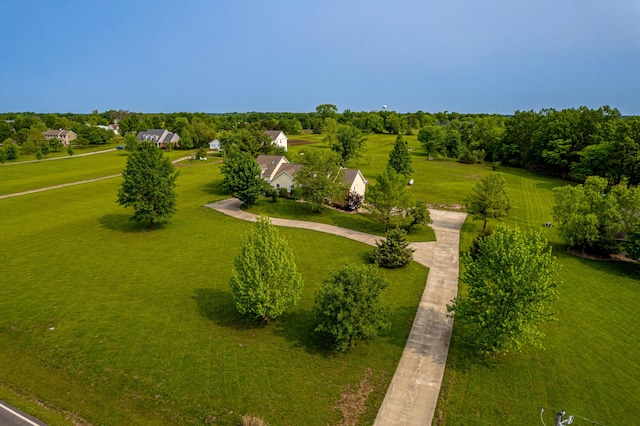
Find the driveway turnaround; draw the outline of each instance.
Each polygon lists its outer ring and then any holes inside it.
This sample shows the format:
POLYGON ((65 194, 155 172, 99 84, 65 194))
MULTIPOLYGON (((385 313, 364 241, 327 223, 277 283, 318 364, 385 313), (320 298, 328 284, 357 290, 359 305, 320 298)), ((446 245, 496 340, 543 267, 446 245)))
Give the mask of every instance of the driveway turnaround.
MULTIPOLYGON (((457 295, 459 264, 459 243, 460 229, 466 218, 465 213, 429 209, 437 242, 411 243, 411 247, 415 248, 414 260, 430 268, 426 286, 408 339, 402 356, 374 424, 380 426, 397 425, 418 426, 431 425, 444 372, 452 330, 453 320, 447 316, 446 305, 457 295)), ((330 225, 311 222, 271 218, 273 225, 308 229, 345 237, 373 246, 381 237, 330 225)), ((240 219, 255 222, 257 216, 240 210, 241 201, 231 198, 205 205, 226 215, 240 219)))

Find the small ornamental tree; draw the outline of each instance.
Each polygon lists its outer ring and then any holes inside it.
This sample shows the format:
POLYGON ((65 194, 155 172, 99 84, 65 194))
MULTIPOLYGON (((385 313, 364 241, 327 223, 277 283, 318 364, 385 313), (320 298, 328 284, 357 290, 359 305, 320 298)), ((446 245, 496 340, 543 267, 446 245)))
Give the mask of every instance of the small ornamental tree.
POLYGON ((402 135, 399 134, 396 139, 395 145, 389 155, 389 158, 387 166, 393 168, 398 173, 407 177, 413 172, 412 162, 412 158, 408 148, 407 142, 403 139, 402 135))
POLYGON ((230 285, 238 312, 243 315, 248 315, 264 321, 278 317, 287 309, 296 305, 300 298, 303 285, 302 277, 297 271, 293 253, 284 238, 280 236, 276 227, 272 225, 268 217, 259 215, 253 232, 242 237, 240 252, 234 262, 234 270, 230 281, 230 285))
POLYGON ((68 145, 67 150, 67 152, 69 156, 73 156, 74 154, 74 150, 72 145, 68 145))
POLYGON ((415 249, 409 247, 409 244, 406 240, 407 232, 399 227, 388 231, 386 235, 386 239, 382 241, 376 241, 376 248, 372 251, 371 256, 372 261, 377 265, 386 268, 392 269, 404 266, 410 262, 413 258, 413 253, 415 249))
POLYGON ((469 198, 468 205, 468 210, 470 214, 484 220, 483 229, 486 229, 487 219, 505 216, 510 208, 510 204, 506 189, 506 184, 501 173, 494 173, 483 178, 475 185, 469 198))
POLYGON ((251 205, 255 203, 265 188, 265 183, 261 177, 262 170, 252 155, 246 152, 230 149, 220 170, 224 177, 221 185, 223 189, 246 204, 251 205))
POLYGON ((375 185, 370 185, 367 189, 367 203, 374 217, 385 225, 386 232, 393 227, 402 226, 406 226, 408 222, 406 215, 406 211, 410 208, 413 203, 412 197, 408 194, 406 189, 407 183, 405 177, 391 168, 386 168, 383 174, 377 176, 375 185))
POLYGON ((355 345, 355 340, 375 337, 380 331, 391 326, 388 320, 389 310, 380 300, 380 294, 388 286, 388 282, 380 270, 371 265, 360 266, 353 264, 346 264, 332 276, 324 281, 324 284, 317 297, 314 309, 318 322, 315 331, 327 334, 331 339, 335 348, 342 352, 355 345))
POLYGON ((430 216, 430 213, 425 202, 417 201, 413 206, 408 209, 407 214, 407 220, 406 228, 407 232, 410 232, 412 227, 418 225, 427 225, 433 222, 430 216))
POLYGON ((156 223, 165 222, 175 213, 177 195, 175 191, 176 181, 178 174, 175 170, 169 158, 165 156, 164 152, 149 143, 140 143, 128 157, 125 169, 122 174, 123 180, 118 196, 117 202, 124 207, 133 207, 135 212, 131 220, 138 221, 150 221, 149 227, 154 228, 156 223))
POLYGON ((480 352, 487 354, 500 354, 520 349, 527 344, 541 348, 541 339, 543 335, 537 327, 555 318, 549 306, 552 301, 556 299, 558 282, 556 278, 559 267, 546 240, 541 233, 526 234, 520 230, 500 226, 488 236, 478 238, 474 251, 462 254, 462 259, 465 269, 462 279, 467 288, 447 308, 455 319, 468 327, 471 340, 480 352))

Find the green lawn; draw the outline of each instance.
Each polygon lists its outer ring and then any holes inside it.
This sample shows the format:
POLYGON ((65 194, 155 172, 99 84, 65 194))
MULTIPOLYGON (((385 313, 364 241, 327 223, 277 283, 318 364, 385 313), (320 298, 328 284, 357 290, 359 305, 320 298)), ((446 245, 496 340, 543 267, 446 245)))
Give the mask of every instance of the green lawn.
MULTIPOLYGON (((383 224, 373 219, 371 215, 359 213, 357 214, 349 213, 326 207, 323 207, 321 213, 314 212, 309 204, 285 199, 280 199, 274 204, 269 197, 268 199, 260 199, 256 204, 248 208, 242 207, 247 211, 257 214, 263 214, 272 217, 276 217, 288 219, 303 220, 328 224, 380 236, 385 236, 385 228, 383 224)), ((435 241, 435 234, 430 227, 423 225, 413 226, 407 237, 407 241, 415 242, 422 241, 435 241)))
MULTIPOLYGON (((0 188, 0 195, 20 192, 45 187, 118 174, 124 169, 128 152, 123 150, 119 150, 86 156, 67 156, 62 159, 53 161, 42 161, 33 163, 0 165, 0 180, 2 184, 0 188)), ((173 160, 188 155, 192 151, 184 151, 174 150, 166 154, 173 160)))
MULTIPOLYGON (((428 271, 414 264, 402 271, 387 272, 393 283, 383 296, 392 306, 394 329, 342 356, 326 352, 310 335, 313 298, 323 278, 345 259, 364 263, 370 248, 345 239, 297 229, 281 229, 293 249, 306 285, 301 304, 278 321, 258 329, 236 318, 228 285, 232 260, 237 252, 239 236, 251 228, 251 224, 231 219, 201 206, 226 196, 218 191, 220 177, 216 163, 190 161, 179 169, 179 211, 167 227, 151 233, 127 220, 131 213, 114 203, 120 178, 0 201, 1 241, 4 247, 0 305, 0 398, 30 410, 52 425, 69 423, 29 401, 34 397, 60 410, 76 413, 96 424, 201 424, 210 415, 220 424, 234 424, 238 414, 257 414, 273 424, 335 424, 341 416, 332 408, 349 385, 354 390, 370 368, 375 389, 360 424, 372 424, 402 350, 428 271)), ((440 424, 539 424, 540 407, 545 406, 545 424, 552 424, 554 408, 602 423, 635 424, 640 416, 636 395, 640 394, 640 338, 635 331, 640 320, 640 278, 634 265, 578 259, 568 254, 555 229, 540 226, 551 219, 552 187, 566 183, 517 169, 502 168, 513 207, 503 223, 545 232, 562 267, 557 321, 546 326, 545 351, 532 350, 489 360, 478 359, 466 348, 464 330, 455 326, 435 423, 440 424)), ((488 166, 429 160, 421 154, 415 136, 407 138, 413 151, 415 185, 409 188, 416 198, 432 203, 462 204, 477 179, 493 171, 488 166)), ((45 170, 40 164, 0 167, 3 193, 6 181, 15 187, 58 184, 65 172, 74 181, 73 172, 45 170), (6 173, 16 166, 23 171, 10 178, 6 173)), ((366 154, 355 164, 371 182, 385 165, 396 136, 370 136, 366 154)), ((463 251, 482 227, 482 221, 468 220, 461 235, 463 251)), ((121 172, 125 157, 101 155, 107 164, 93 166, 121 172)), ((87 179, 103 173, 77 162, 77 173, 87 179)), ((264 202, 257 209, 281 209, 294 216, 296 207, 264 202)), ((321 144, 290 147, 294 156, 302 149, 325 148, 321 144)), ((319 140, 318 134, 295 137, 319 140)), ((578 417, 573 424, 589 424, 578 417)))
MULTIPOLYGON (((465 345, 465 332, 455 325, 445 376, 434 423, 451 425, 540 424, 540 408, 545 407, 545 424, 553 424, 553 409, 565 409, 568 413, 602 423, 636 424, 640 415, 640 406, 637 402, 640 394, 640 337, 635 331, 640 321, 640 276, 635 265, 580 259, 568 254, 555 228, 541 227, 545 222, 552 221, 553 187, 568 183, 519 169, 501 168, 506 180, 512 207, 504 223, 527 230, 539 230, 546 234, 562 267, 560 277, 563 282, 555 308, 558 312, 558 320, 546 326, 545 351, 532 350, 489 360, 478 359, 465 345)), ((415 185, 411 189, 416 197, 431 203, 464 204, 466 196, 479 178, 493 172, 487 165, 465 165, 448 161, 430 161, 421 153, 416 137, 407 137, 410 147, 414 147, 413 156, 415 185)), ((375 135, 368 138, 367 153, 358 163, 366 178, 372 179, 385 165, 396 137, 388 135, 375 135)), ((461 234, 461 249, 465 250, 482 227, 481 220, 467 220, 461 234)), ((590 424, 585 420, 577 417, 574 424, 590 424)), ((489 220, 489 228, 497 225, 498 221, 489 220)))
POLYGON ((416 264, 400 271, 385 272, 393 283, 383 296, 391 307, 393 328, 374 341, 361 343, 347 355, 335 355, 314 338, 311 309, 322 280, 344 261, 365 262, 370 247, 342 238, 298 229, 281 229, 293 249, 306 286, 299 306, 264 328, 257 327, 237 317, 228 285, 233 259, 239 249, 239 237, 253 225, 224 216, 202 205, 224 197, 217 189, 220 179, 216 163, 190 162, 179 168, 179 211, 167 226, 152 233, 127 219, 132 214, 115 203, 119 178, 8 199, 0 200, 0 219, 3 224, 0 242, 4 247, 0 318, 0 397, 42 417, 50 425, 68 424, 61 415, 47 412, 31 400, 38 399, 58 412, 73 412, 94 424, 201 424, 212 415, 218 424, 236 424, 240 414, 257 414, 273 425, 321 425, 337 423, 341 416, 333 407, 347 389, 356 389, 367 373, 374 387, 361 421, 365 425, 373 421, 403 349, 426 279, 427 269, 416 264))

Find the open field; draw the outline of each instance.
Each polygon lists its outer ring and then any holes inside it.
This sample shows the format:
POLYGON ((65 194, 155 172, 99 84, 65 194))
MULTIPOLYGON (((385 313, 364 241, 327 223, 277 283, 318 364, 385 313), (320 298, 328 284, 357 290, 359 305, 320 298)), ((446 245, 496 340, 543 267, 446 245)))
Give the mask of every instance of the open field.
POLYGON ((363 262, 371 248, 348 240, 303 230, 281 229, 292 247, 305 282, 303 298, 296 308, 264 328, 252 326, 236 316, 228 284, 232 262, 239 248, 239 236, 252 226, 202 207, 206 203, 224 197, 217 191, 218 164, 192 161, 179 170, 179 211, 166 228, 151 232, 127 220, 131 213, 115 203, 119 178, 1 201, 3 260, 3 284, 0 288, 0 397, 38 415, 50 424, 67 424, 19 396, 38 399, 60 411, 73 412, 95 424, 201 424, 208 418, 216 417, 216 424, 235 424, 241 414, 256 414, 275 424, 291 425, 336 423, 342 415, 333 408, 345 391, 356 390, 366 374, 374 388, 361 423, 372 423, 401 354, 426 280, 427 269, 415 264, 406 269, 387 273, 393 284, 384 295, 392 310, 393 328, 374 341, 361 344, 347 355, 334 355, 313 338, 311 308, 322 279, 343 261, 363 262))
MULTIPOLYGON (((327 271, 345 259, 363 262, 370 248, 336 237, 292 229, 281 230, 291 244, 306 282, 304 298, 296 309, 265 328, 253 328, 236 318, 227 282, 240 235, 252 226, 201 207, 206 203, 225 197, 216 188, 220 178, 216 164, 190 162, 179 170, 179 212, 165 228, 151 233, 126 220, 131 213, 115 204, 118 179, 0 201, 3 276, 0 299, 0 397, 39 416, 43 411, 16 394, 39 398, 60 409, 74 412, 97 424, 200 424, 209 416, 215 416, 218 424, 231 424, 239 413, 258 414, 273 424, 335 424, 341 416, 332 408, 348 385, 356 389, 369 367, 376 386, 360 424, 371 424, 399 358, 426 278, 426 269, 416 266, 388 274, 395 284, 384 295, 393 306, 394 330, 344 356, 325 352, 309 335, 312 299, 327 271)), ((566 182, 515 169, 502 168, 513 207, 503 223, 545 232, 562 267, 557 321, 546 326, 545 352, 534 350, 483 361, 470 354, 464 343, 464 330, 455 327, 436 418, 438 424, 540 424, 540 407, 545 406, 545 424, 552 424, 554 407, 602 423, 635 424, 640 416, 636 395, 640 394, 640 338, 635 332, 640 319, 640 278, 634 265, 579 259, 567 254, 556 230, 540 226, 551 219, 552 188, 566 182)), ((421 154, 415 136, 407 136, 414 155, 414 196, 430 203, 464 204, 466 196, 479 177, 492 172, 489 166, 430 161, 421 154)), ((365 154, 357 165, 371 182, 384 166, 396 136, 370 136, 365 154)), ((468 221, 463 228, 462 247, 468 247, 483 222, 468 221)), ((0 168, 2 182, 10 168, 23 167, 27 183, 42 170, 25 165, 0 168)), ((119 172, 125 160, 102 156, 119 172)), ((41 417, 53 424, 67 424, 45 411, 41 417)), ((322 144, 291 147, 292 155, 322 144)), ((42 178, 42 183, 59 180, 56 173, 42 178)), ((303 135, 295 139, 322 139, 315 135, 303 135)), ((19 187, 20 175, 8 180, 19 187)), ((577 417, 574 424, 590 424, 577 417)))
MULTIPOLYGON (((540 424, 540 408, 545 407, 545 423, 553 424, 553 410, 565 409, 569 413, 604 424, 612 423, 635 424, 640 416, 640 406, 637 397, 640 393, 640 337, 636 332, 640 317, 637 306, 640 301, 640 275, 635 272, 637 266, 623 263, 586 260, 569 255, 555 228, 545 228, 540 225, 552 220, 553 187, 566 184, 563 180, 545 177, 520 169, 502 168, 513 208, 502 222, 527 230, 540 230, 547 236, 562 267, 559 278, 563 281, 555 307, 559 320, 545 327, 545 351, 532 350, 495 359, 480 360, 470 353, 464 342, 464 331, 455 325, 447 367, 434 423, 455 425, 540 424)), ((493 172, 489 166, 467 165, 446 161, 430 161, 421 153, 415 136, 405 136, 413 150, 415 185, 409 189, 416 197, 431 203, 464 204, 466 196, 479 178, 493 172)), ((368 137, 367 152, 358 163, 366 178, 372 180, 386 164, 388 154, 395 140, 393 135, 376 135, 368 137)), ((463 227, 461 249, 465 250, 482 227, 482 220, 468 220, 463 227)), ((577 417, 573 424, 591 424, 577 417)), ((497 221, 489 220, 488 227, 497 226, 497 221)))

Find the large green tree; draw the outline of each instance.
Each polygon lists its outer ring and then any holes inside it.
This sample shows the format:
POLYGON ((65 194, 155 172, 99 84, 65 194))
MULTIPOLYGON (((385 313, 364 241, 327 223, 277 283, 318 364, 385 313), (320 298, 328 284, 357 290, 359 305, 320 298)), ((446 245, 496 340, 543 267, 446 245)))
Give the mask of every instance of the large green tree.
POLYGON ((336 135, 335 140, 331 146, 331 149, 339 154, 341 159, 341 164, 344 165, 350 160, 359 156, 361 151, 363 148, 366 139, 358 128, 350 124, 346 124, 344 125, 339 125, 336 135))
POLYGON ((124 180, 118 193, 118 203, 126 207, 134 207, 135 213, 131 219, 135 221, 149 221, 151 229, 158 223, 165 222, 175 213, 177 196, 175 189, 178 172, 174 170, 173 164, 163 151, 148 143, 140 143, 128 157, 125 169, 122 174, 124 180))
POLYGON ((224 190, 248 205, 254 204, 264 189, 266 184, 261 177, 262 170, 252 155, 246 152, 231 149, 227 151, 223 164, 220 169, 224 177, 221 185, 224 190))
POLYGON ((473 345, 484 354, 505 353, 520 349, 527 344, 540 348, 543 335, 539 328, 544 323, 553 319, 554 315, 550 308, 550 302, 556 299, 558 282, 556 278, 559 267, 545 238, 538 232, 527 234, 517 229, 500 226, 493 233, 478 240, 477 249, 473 256, 467 252, 461 257, 465 267, 462 280, 466 287, 448 308, 455 319, 466 326, 473 345))
POLYGON ((619 251, 618 236, 631 234, 636 231, 640 214, 640 191, 636 188, 627 188, 619 185, 608 189, 606 178, 592 176, 587 178, 583 185, 567 185, 554 190, 555 204, 553 210, 553 216, 560 234, 570 246, 580 248, 583 252, 588 251, 604 252, 606 254, 619 251))
POLYGON ((287 309, 296 305, 300 298, 303 286, 303 280, 298 272, 293 254, 286 241, 266 216, 258 216, 253 232, 242 236, 240 253, 235 257, 233 274, 230 281, 230 285, 238 312, 243 315, 248 315, 264 321, 278 317, 287 309))
POLYGON ((386 232, 393 227, 406 227, 409 223, 408 212, 413 205, 413 199, 407 191, 407 185, 406 178, 391 168, 387 168, 383 173, 377 176, 375 184, 367 186, 366 201, 368 206, 374 216, 385 225, 386 232))
POLYGON ((413 172, 412 159, 407 143, 399 133, 393 148, 389 155, 389 158, 387 166, 393 168, 398 173, 408 177, 413 172))
POLYGON ((495 173, 486 176, 479 181, 474 187, 468 201, 468 211, 471 215, 484 219, 484 224, 483 229, 486 229, 487 218, 497 218, 506 215, 510 208, 510 204, 506 189, 506 184, 501 173, 495 173))
POLYGON ((371 265, 360 266, 353 264, 346 264, 333 275, 326 280, 316 299, 314 311, 319 323, 315 330, 330 336, 336 349, 340 351, 346 351, 349 347, 354 346, 356 340, 375 337, 380 331, 391 326, 388 320, 389 310, 380 300, 380 293, 388 286, 388 282, 380 270, 371 265))
POLYGON ((336 200, 344 194, 345 187, 344 182, 344 173, 339 164, 340 160, 336 153, 318 150, 307 150, 302 157, 302 167, 298 172, 295 179, 297 183, 302 189, 303 195, 306 201, 310 203, 314 211, 321 212, 323 204, 336 200))

